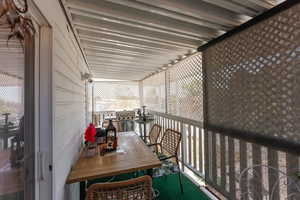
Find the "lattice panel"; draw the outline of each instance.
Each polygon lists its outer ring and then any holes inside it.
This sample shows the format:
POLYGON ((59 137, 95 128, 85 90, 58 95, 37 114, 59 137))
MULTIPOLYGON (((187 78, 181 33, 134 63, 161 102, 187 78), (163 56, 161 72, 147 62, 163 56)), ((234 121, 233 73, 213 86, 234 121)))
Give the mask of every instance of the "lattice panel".
POLYGON ((95 112, 101 111, 118 110, 130 110, 135 109, 140 107, 139 98, 139 89, 138 82, 132 81, 119 81, 113 82, 95 82, 94 85, 94 94, 95 112))
POLYGON ((143 90, 144 104, 148 109, 153 110, 159 112, 165 112, 166 108, 166 104, 165 77, 165 72, 161 72, 159 73, 154 75, 144 80, 143 81, 143 90))
POLYGON ((203 52, 207 79, 206 83, 207 87, 207 106, 208 125, 216 126, 241 131, 245 131, 300 144, 300 76, 300 3, 290 8, 210 47, 203 52))
POLYGON ((198 53, 180 62, 168 70, 168 106, 168 113, 174 115, 195 120, 199 121, 203 121, 203 106, 202 77, 202 57, 201 53, 198 53))

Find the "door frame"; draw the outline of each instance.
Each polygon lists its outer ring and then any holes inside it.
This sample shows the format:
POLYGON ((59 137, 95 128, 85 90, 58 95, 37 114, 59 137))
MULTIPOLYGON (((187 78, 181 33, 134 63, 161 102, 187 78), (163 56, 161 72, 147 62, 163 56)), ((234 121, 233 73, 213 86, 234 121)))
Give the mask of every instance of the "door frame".
POLYGON ((35 52, 35 63, 34 68, 35 72, 34 77, 35 82, 34 87, 35 94, 34 97, 35 103, 34 107, 35 111, 35 164, 35 199, 52 200, 53 198, 53 175, 52 171, 53 161, 53 119, 53 94, 52 90, 53 86, 53 70, 52 61, 53 57, 52 54, 53 50, 52 45, 53 41, 52 28, 49 22, 32 0, 28 0, 30 15, 37 26, 36 44, 34 52, 35 52))

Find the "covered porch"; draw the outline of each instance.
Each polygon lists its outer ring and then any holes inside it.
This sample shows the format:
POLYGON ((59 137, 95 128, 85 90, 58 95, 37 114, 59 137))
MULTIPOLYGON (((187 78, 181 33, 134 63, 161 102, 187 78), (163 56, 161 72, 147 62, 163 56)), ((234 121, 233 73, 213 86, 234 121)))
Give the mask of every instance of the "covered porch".
MULTIPOLYGON (((155 71, 149 73, 140 80, 136 81, 134 77, 147 71, 134 69, 147 64, 155 66, 161 59, 144 58, 133 63, 120 57, 108 58, 113 62, 122 62, 116 65, 117 72, 105 73, 113 69, 100 68, 96 67, 106 65, 106 55, 98 53, 99 49, 93 49, 87 59, 95 64, 94 71, 100 70, 99 74, 91 86, 92 95, 91 108, 94 123, 101 125, 106 116, 114 116, 122 110, 135 110, 138 106, 146 106, 147 112, 155 118, 147 127, 147 135, 153 125, 158 123, 162 128, 162 135, 168 129, 176 130, 182 134, 182 140, 179 151, 180 167, 184 173, 204 190, 211 192, 219 198, 236 199, 296 199, 299 194, 297 177, 299 166, 298 150, 293 130, 298 126, 289 120, 293 118, 297 102, 294 91, 298 87, 292 74, 299 64, 299 36, 294 35, 297 29, 295 24, 297 8, 297 3, 287 1, 242 24, 236 28, 214 39, 212 31, 205 43, 199 47, 197 52, 191 48, 187 53, 172 60, 155 71), (112 78, 116 80, 104 80, 112 78)), ((102 43, 102 24, 95 31, 101 35, 81 31, 81 22, 92 23, 93 18, 99 19, 95 11, 103 11, 93 3, 83 10, 93 13, 87 16, 75 9, 80 5, 76 3, 68 5, 72 18, 76 22, 79 36, 88 51, 91 44, 96 45, 102 43), (93 40, 85 39, 93 36, 93 40)), ((136 9, 145 9, 145 4, 154 5, 148 2, 144 4, 123 2, 114 3, 136 9)), ((143 136, 144 128, 137 125, 133 130, 143 136)), ((171 4, 161 2, 161 7, 172 10, 171 4)), ((164 55, 167 51, 154 50, 153 55, 157 53, 164 55)), ((229 8, 229 4, 219 2, 218 6, 229 8)), ((213 28, 218 36, 223 29, 213 28)), ((144 51, 153 51, 150 47, 144 51)), ((143 51, 137 50, 142 55, 143 51)), ((182 12, 187 11, 182 8, 182 12)))
MULTIPOLYGON (((30 18, 33 29, 22 38, 14 37, 8 40, 10 28, 0 26, 0 199, 24 200, 85 200, 105 199, 212 200, 218 199, 243 200, 300 200, 300 125, 300 0, 191 0, 186 1, 156 0, 35 0, 21 1, 11 7, 25 21, 30 18), (28 12, 17 11, 18 6, 28 5, 28 12), (90 123, 93 134, 92 140, 86 134, 90 123), (107 135, 100 141, 101 130, 107 135)), ((0 0, 0 11, 6 10, 6 3, 11 0, 0 0)), ((6 13, 0 20, 1 24, 11 23, 6 13)))

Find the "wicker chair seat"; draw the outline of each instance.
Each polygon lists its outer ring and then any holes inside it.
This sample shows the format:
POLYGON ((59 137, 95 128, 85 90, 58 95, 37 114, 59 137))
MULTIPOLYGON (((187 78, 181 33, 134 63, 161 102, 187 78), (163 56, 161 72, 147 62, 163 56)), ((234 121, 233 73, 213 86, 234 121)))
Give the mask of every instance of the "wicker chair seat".
POLYGON ((152 200, 152 180, 150 176, 143 176, 141 177, 124 181, 108 183, 103 183, 95 184, 91 185, 88 189, 88 200, 152 200))

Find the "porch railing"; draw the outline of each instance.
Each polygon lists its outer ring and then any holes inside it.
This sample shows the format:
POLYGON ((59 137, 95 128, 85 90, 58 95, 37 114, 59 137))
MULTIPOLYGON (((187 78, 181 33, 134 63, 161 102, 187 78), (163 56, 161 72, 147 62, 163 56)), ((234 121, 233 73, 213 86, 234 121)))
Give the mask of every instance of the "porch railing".
MULTIPOLYGON (((159 112, 151 111, 149 112, 154 115, 154 121, 148 126, 148 130, 155 123, 162 126, 162 132, 169 128, 182 132, 183 137, 179 152, 182 169, 188 168, 196 174, 204 179, 208 185, 229 199, 245 199, 274 200, 289 199, 287 200, 299 199, 300 195, 300 180, 299 157, 289 153, 244 140, 223 135, 217 132, 210 130, 204 130, 201 122, 159 112)), ((114 115, 114 111, 96 113, 102 117, 114 115)), ((136 126, 136 132, 143 132, 140 126, 136 126)))
POLYGON ((157 112, 151 111, 155 118, 154 122, 162 126, 163 131, 168 128, 174 129, 182 132, 183 138, 180 150, 180 157, 182 165, 205 179, 206 183, 211 186, 216 190, 229 199, 264 199, 269 200, 290 199, 299 199, 299 179, 298 175, 299 169, 299 157, 285 152, 268 147, 223 135, 213 131, 203 130, 203 124, 199 122, 179 117, 157 112))

